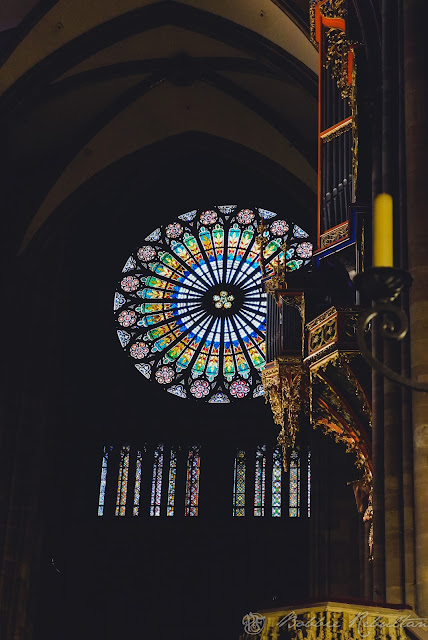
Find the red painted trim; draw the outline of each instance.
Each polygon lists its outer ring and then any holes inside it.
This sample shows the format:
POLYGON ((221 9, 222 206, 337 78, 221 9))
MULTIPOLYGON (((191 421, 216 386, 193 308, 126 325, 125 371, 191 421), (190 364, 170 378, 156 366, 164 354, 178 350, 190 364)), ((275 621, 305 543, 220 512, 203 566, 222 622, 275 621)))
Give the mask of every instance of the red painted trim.
POLYGON ((352 47, 351 47, 348 52, 348 77, 347 81, 348 85, 352 85, 352 76, 354 61, 354 51, 352 47))
POLYGON ((346 24, 345 26, 345 20, 342 18, 334 18, 322 17, 322 22, 325 27, 330 28, 335 28, 344 31, 345 31, 346 24))

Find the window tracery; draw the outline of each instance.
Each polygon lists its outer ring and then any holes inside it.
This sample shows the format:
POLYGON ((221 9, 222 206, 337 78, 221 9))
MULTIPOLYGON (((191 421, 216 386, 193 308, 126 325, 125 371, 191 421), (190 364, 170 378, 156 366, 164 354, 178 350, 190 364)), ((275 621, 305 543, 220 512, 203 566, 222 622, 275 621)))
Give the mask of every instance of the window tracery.
POLYGON ((129 459, 130 455, 130 446, 129 445, 122 447, 120 454, 120 461, 118 481, 117 491, 116 508, 115 516, 124 516, 126 509, 127 492, 128 486, 129 459))
POLYGON ((187 464, 186 496, 185 501, 185 516, 197 516, 199 508, 199 486, 200 464, 200 452, 198 446, 194 446, 189 449, 187 464))
POLYGON ((282 479, 282 451, 280 447, 275 447, 273 454, 272 481, 272 517, 281 517, 282 513, 281 503, 282 491, 281 481, 282 479))
POLYGON ((290 481, 289 488, 289 517, 300 517, 300 458, 297 451, 293 450, 290 455, 289 474, 290 481))
MULTIPOLYGON (((201 457, 199 444, 189 447, 179 459, 177 447, 167 447, 163 444, 157 444, 152 451, 152 456, 148 454, 147 446, 136 448, 126 445, 118 449, 118 457, 114 456, 114 446, 103 446, 98 504, 98 516, 105 516, 107 480, 109 474, 110 496, 113 488, 115 503, 114 510, 115 516, 125 516, 128 512, 134 516, 148 515, 153 516, 173 516, 180 512, 186 516, 199 516, 199 493, 201 457), (176 493, 177 487, 177 472, 181 468, 185 504, 177 505, 176 493), (142 510, 140 500, 143 495, 147 496, 146 507, 142 510), (146 479, 143 485, 143 467, 146 479)), ((275 447, 269 455, 264 443, 252 451, 254 467, 248 465, 248 452, 240 448, 235 454, 233 488, 233 516, 245 516, 248 498, 251 506, 249 514, 256 517, 268 515, 279 517, 288 512, 289 517, 311 516, 311 452, 292 450, 288 474, 284 475, 282 468, 282 453, 280 447, 275 447), (271 492, 267 503, 266 492, 267 483, 271 483, 271 492), (284 506, 284 500, 288 505, 288 511, 284 506), (249 468, 254 469, 249 477, 249 468)))
POLYGON ((257 447, 256 452, 255 477, 254 500, 254 516, 264 516, 265 510, 265 496, 266 474, 266 444, 261 446, 257 447))
POLYGON ((162 444, 155 447, 154 456, 152 479, 152 481, 150 511, 150 516, 161 516, 162 482, 163 467, 164 453, 164 445, 162 444))
POLYGON ((176 396, 214 403, 224 403, 262 395, 260 374, 265 365, 266 294, 262 291, 259 258, 260 250, 256 243, 259 228, 263 224, 263 257, 267 275, 272 274, 279 260, 286 262, 288 270, 298 269, 308 263, 312 253, 312 246, 305 231, 291 222, 278 218, 277 214, 260 208, 242 208, 237 205, 222 205, 206 210, 195 209, 158 228, 147 236, 139 248, 126 261, 114 298, 115 323, 119 341, 138 371, 176 396))
POLYGON ((246 472, 245 453, 243 450, 239 450, 236 455, 235 459, 234 476, 233 501, 233 516, 245 516, 245 478, 246 472))

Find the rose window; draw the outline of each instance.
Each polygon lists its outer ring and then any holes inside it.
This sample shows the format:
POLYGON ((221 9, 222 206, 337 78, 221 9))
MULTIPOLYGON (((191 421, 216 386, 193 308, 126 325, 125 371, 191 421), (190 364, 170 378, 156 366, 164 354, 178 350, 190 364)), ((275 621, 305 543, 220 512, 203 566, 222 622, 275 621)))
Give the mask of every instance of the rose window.
POLYGON ((263 395, 260 375, 265 365, 266 296, 262 288, 257 239, 259 225, 263 224, 264 241, 263 250, 267 275, 272 274, 278 259, 285 260, 289 271, 308 264, 312 254, 312 246, 305 231, 291 222, 282 219, 275 213, 259 208, 242 208, 236 205, 225 205, 185 213, 149 234, 128 259, 119 278, 114 303, 116 328, 121 345, 138 371, 176 396, 214 403, 226 403, 263 395))

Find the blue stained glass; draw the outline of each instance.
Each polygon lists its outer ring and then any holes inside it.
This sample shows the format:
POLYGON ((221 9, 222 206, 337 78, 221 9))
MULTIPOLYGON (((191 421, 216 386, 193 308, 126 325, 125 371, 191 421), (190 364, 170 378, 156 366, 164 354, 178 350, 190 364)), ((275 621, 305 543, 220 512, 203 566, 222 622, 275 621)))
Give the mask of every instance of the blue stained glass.
POLYGON ((119 309, 126 302, 126 298, 121 294, 117 292, 115 293, 114 304, 114 309, 115 311, 119 309))
POLYGON ((127 496, 129 466, 130 450, 130 445, 122 447, 120 458, 120 462, 118 479, 117 495, 115 516, 125 516, 127 496))
POLYGON ((104 512, 106 483, 107 479, 108 461, 109 453, 112 451, 113 447, 108 447, 104 446, 103 451, 103 456, 101 470, 100 488, 99 497, 98 512, 98 516, 103 516, 104 512))
POLYGON ((211 403, 230 403, 228 396, 223 393, 216 393, 216 394, 212 396, 208 402, 211 403))
POLYGON ((256 453, 255 472, 254 510, 254 516, 264 516, 265 498, 266 468, 266 445, 257 447, 256 453))
POLYGON ((289 517, 300 517, 300 459, 297 451, 293 450, 290 455, 289 476, 289 517))
POLYGON ((133 515, 138 517, 139 513, 140 494, 141 488, 141 477, 142 459, 142 455, 141 451, 137 451, 136 462, 136 473, 134 491, 134 498, 133 515))
POLYGON ((168 388, 167 391, 172 394, 182 398, 186 398, 187 396, 186 392, 183 386, 184 385, 175 385, 173 386, 168 388))
POLYGON ((164 445, 158 445, 154 452, 154 458, 152 480, 151 500, 150 507, 150 516, 161 516, 162 479, 164 454, 164 445))
POLYGON ((253 392, 253 396, 254 398, 259 397, 264 395, 264 391, 263 384, 262 386, 261 384, 257 386, 253 392))
POLYGON ((191 221, 196 217, 197 211, 198 210, 193 210, 193 211, 183 214, 179 215, 178 218, 182 220, 190 222, 191 221))
POLYGON ((136 268, 136 262, 133 256, 130 256, 127 261, 122 271, 123 273, 127 272, 136 268))
POLYGON ((119 340, 122 346, 123 347, 127 347, 125 346, 129 343, 130 337, 131 337, 129 333, 123 330, 118 330, 117 333, 119 340))
POLYGON ((274 451, 273 456, 272 479, 272 517, 281 517, 281 492, 282 470, 282 450, 278 447, 274 451))
POLYGON ((233 503, 233 516, 245 516, 245 475, 246 471, 245 452, 242 450, 238 450, 235 458, 234 473, 233 503))
POLYGON ((185 502, 185 516, 197 516, 199 507, 199 488, 200 466, 200 454, 198 446, 192 446, 189 451, 187 465, 186 493, 185 502))
POLYGON ((135 366, 145 377, 149 379, 151 374, 151 366, 148 364, 135 364, 135 366))
POLYGON ((222 205, 217 207, 222 213, 226 215, 230 215, 237 207, 237 205, 222 205))
POLYGON ((170 462, 168 484, 168 493, 167 512, 167 516, 174 516, 175 500, 176 471, 177 469, 177 458, 175 450, 171 450, 170 455, 170 462))
POLYGON ((158 241, 161 236, 161 230, 162 229, 158 228, 146 237, 145 240, 150 241, 158 241))
MULTIPOLYGON (((222 205, 212 209, 196 209, 183 214, 170 223, 155 230, 146 240, 157 245, 141 243, 127 262, 128 268, 138 263, 140 272, 120 278, 115 299, 116 321, 121 343, 136 367, 145 377, 163 385, 166 390, 180 398, 193 398, 214 404, 261 396, 261 372, 265 365, 266 294, 262 291, 258 249, 256 245, 257 229, 263 219, 276 218, 276 213, 264 209, 248 208, 237 205, 222 205), (131 348, 125 348, 132 339, 131 348), (167 370, 168 376, 160 375, 167 370), (242 384, 239 391, 235 385, 242 384)), ((297 226, 284 220, 275 220, 266 227, 265 263, 268 275, 273 273, 273 265, 289 236, 289 229, 297 226)), ((312 246, 295 238, 293 246, 288 248, 288 268, 295 269, 309 263, 312 246)))
POLYGON ((302 229, 298 226, 296 225, 294 225, 293 230, 293 235, 297 238, 305 238, 309 237, 309 234, 308 234, 302 229))
POLYGON ((275 217, 276 217, 277 214, 273 212, 263 209, 259 208, 258 210, 261 216, 265 219, 269 219, 275 217))

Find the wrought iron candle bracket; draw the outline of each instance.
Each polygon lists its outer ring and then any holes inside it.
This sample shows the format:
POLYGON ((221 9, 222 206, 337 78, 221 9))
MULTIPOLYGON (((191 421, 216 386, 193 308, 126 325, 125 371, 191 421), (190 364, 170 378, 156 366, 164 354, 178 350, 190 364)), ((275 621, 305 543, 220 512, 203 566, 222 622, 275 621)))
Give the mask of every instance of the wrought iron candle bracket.
POLYGON ((370 325, 375 318, 381 319, 380 332, 381 336, 386 339, 400 341, 404 339, 408 331, 408 319, 403 309, 391 303, 403 292, 409 289, 413 281, 412 276, 406 270, 390 267, 373 267, 356 275, 353 282, 355 288, 373 300, 373 306, 360 314, 357 326, 357 336, 359 348, 363 356, 373 369, 392 381, 416 391, 428 392, 428 384, 404 376, 391 369, 373 355, 367 344, 366 338, 370 325))

